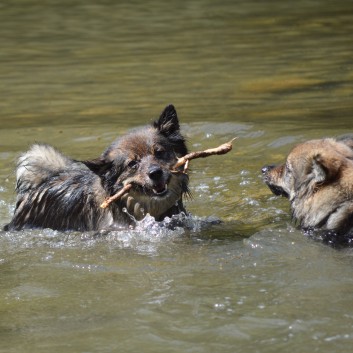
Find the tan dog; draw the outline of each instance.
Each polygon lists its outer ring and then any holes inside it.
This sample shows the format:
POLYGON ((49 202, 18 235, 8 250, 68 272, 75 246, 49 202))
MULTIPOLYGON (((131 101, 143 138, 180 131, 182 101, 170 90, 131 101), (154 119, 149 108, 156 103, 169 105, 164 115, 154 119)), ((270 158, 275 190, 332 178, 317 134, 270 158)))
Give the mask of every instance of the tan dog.
POLYGON ((328 138, 319 140, 311 140, 297 146, 289 153, 285 164, 278 166, 265 166, 262 170, 264 180, 274 194, 286 197, 290 200, 293 217, 303 229, 323 229, 339 235, 347 234, 353 227, 353 138, 346 137, 341 139, 328 138))

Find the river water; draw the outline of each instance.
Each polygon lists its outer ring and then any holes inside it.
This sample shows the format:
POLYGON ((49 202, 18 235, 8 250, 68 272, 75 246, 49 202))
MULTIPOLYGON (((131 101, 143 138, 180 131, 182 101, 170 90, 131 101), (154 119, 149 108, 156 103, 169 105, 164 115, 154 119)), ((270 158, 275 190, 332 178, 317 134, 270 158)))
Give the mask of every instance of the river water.
POLYGON ((295 144, 308 139, 353 133, 353 1, 304 0, 290 1, 173 0, 169 1, 53 0, 18 0, 0 3, 1 52, 0 58, 0 226, 10 221, 15 202, 14 166, 19 153, 36 141, 51 143, 74 159, 96 158, 115 137, 153 120, 169 102, 176 106, 190 151, 216 146, 237 136, 233 151, 225 156, 192 161, 189 184, 194 197, 185 204, 191 215, 185 220, 189 226, 172 230, 148 217, 133 230, 119 230, 101 234, 39 230, 0 233, 0 352, 70 353, 85 352, 188 352, 192 353, 239 352, 351 352, 353 341, 353 249, 338 250, 308 238, 291 223, 288 202, 271 194, 260 178, 263 164, 280 163, 295 144), (216 219, 222 220, 221 224, 210 224, 216 219))

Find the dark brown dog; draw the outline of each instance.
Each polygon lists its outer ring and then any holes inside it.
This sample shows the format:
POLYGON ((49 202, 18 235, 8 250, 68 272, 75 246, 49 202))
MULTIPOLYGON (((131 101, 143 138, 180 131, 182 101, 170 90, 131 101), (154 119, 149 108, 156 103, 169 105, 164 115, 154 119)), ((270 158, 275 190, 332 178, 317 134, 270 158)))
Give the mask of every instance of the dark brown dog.
POLYGON ((353 226, 353 138, 348 138, 336 139, 330 138, 318 140, 312 140, 296 146, 289 154, 285 164, 278 166, 265 166, 262 170, 264 180, 274 194, 287 197, 290 201, 293 217, 303 229, 320 229, 327 230, 340 235, 346 234, 352 230, 353 226))
POLYGON ((115 140, 99 158, 88 161, 76 161, 65 156, 51 146, 43 144, 35 144, 19 158, 16 172, 17 180, 17 200, 15 212, 12 220, 4 230, 18 230, 24 228, 50 228, 60 230, 98 230, 108 228, 115 224, 124 225, 132 224, 133 219, 140 220, 148 213, 158 221, 184 211, 182 198, 188 191, 188 176, 183 173, 172 173, 171 169, 179 157, 185 155, 187 151, 184 138, 181 134, 178 118, 174 106, 170 105, 166 107, 159 118, 152 125, 133 132, 115 140), (100 207, 105 198, 115 194, 127 184, 133 185, 130 191, 119 200, 104 209, 100 207))

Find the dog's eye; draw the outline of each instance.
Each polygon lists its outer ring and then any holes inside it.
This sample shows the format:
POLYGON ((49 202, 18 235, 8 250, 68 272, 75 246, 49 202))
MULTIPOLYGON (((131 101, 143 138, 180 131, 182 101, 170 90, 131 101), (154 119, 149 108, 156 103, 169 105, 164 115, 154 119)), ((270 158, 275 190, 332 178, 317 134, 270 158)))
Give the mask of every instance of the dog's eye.
POLYGON ((168 156, 167 155, 168 152, 164 150, 160 149, 161 150, 156 150, 155 149, 154 154, 157 159, 164 159, 168 156))
POLYGON ((286 163, 285 168, 286 173, 288 173, 288 174, 292 172, 291 168, 289 164, 290 163, 286 163))
POLYGON ((138 165, 138 162, 136 160, 132 160, 128 163, 128 167, 131 169, 137 169, 138 165))

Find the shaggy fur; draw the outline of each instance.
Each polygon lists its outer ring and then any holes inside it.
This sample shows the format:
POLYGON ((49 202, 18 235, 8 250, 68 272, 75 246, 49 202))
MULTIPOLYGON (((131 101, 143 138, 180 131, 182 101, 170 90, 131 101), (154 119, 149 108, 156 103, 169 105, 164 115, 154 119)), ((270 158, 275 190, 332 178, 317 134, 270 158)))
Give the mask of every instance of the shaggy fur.
POLYGON ((77 230, 81 231, 105 229, 115 225, 127 225, 143 218, 147 213, 159 220, 184 211, 182 196, 188 193, 188 177, 182 173, 171 173, 171 168, 176 162, 178 157, 185 155, 187 151, 184 138, 181 134, 178 118, 174 107, 171 105, 166 107, 159 118, 152 125, 133 132, 114 141, 100 157, 92 160, 78 161, 68 158, 51 146, 44 144, 35 144, 19 158, 16 171, 17 183, 17 199, 15 212, 12 220, 4 229, 9 230, 19 230, 25 228, 50 228, 60 230, 77 230), (105 209, 99 207, 105 198, 114 194, 126 184, 133 184, 132 188, 128 193, 105 209))
POLYGON ((264 180, 274 194, 286 197, 290 200, 293 217, 303 229, 317 229, 326 230, 339 235, 345 235, 353 229, 353 138, 347 137, 340 139, 331 138, 308 141, 295 147, 289 154, 285 164, 278 166, 267 166, 262 169, 264 180))

